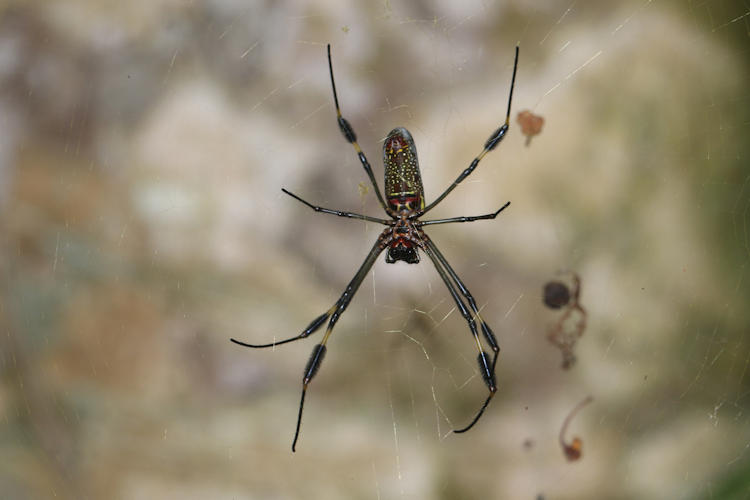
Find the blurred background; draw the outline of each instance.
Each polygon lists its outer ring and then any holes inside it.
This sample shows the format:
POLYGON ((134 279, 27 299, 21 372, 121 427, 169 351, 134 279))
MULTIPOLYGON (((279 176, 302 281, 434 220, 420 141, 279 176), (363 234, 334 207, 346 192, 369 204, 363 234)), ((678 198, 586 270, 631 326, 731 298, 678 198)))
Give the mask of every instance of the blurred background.
POLYGON ((8 0, 0 3, 0 497, 9 498, 487 499, 750 498, 750 171, 748 167, 750 7, 742 1, 422 1, 336 2, 8 0), (415 136, 428 203, 453 181, 504 119, 515 45, 521 46, 510 133, 430 216, 481 215, 513 202, 496 220, 428 227, 427 231, 474 295, 502 348, 497 368, 498 393, 476 428, 460 436, 450 431, 469 422, 486 396, 470 333, 431 263, 386 265, 381 256, 332 334, 327 357, 308 392, 298 453, 290 453, 303 370, 317 337, 263 351, 229 343, 229 337, 261 344, 296 335, 339 297, 381 230, 380 226, 316 213, 280 192, 282 186, 321 206, 381 216, 382 211, 352 148, 336 126, 325 52, 331 42, 342 113, 350 120, 382 186, 382 141, 390 129, 405 125, 415 136), (585 330, 573 347, 577 363, 564 371, 561 351, 546 339, 566 310, 548 310, 541 299, 545 282, 569 278, 572 270, 581 278, 580 305, 588 312, 585 330), (582 439, 581 460, 567 461, 557 437, 568 413, 588 395, 594 399, 571 419, 565 440, 582 439), (514 117, 523 109, 545 118, 544 127, 528 144, 514 117))

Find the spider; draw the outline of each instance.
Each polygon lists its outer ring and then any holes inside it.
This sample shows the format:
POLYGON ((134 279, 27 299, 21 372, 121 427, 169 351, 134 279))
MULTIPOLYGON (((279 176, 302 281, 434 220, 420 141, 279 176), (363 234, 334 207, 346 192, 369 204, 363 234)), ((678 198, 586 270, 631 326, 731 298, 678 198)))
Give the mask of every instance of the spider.
POLYGON ((505 122, 489 137, 480 153, 446 190, 432 202, 426 205, 415 145, 410 132, 402 127, 395 128, 386 137, 383 147, 385 197, 381 193, 369 162, 357 142, 355 132, 340 110, 333 73, 330 43, 327 49, 329 70, 338 125, 343 136, 353 146, 370 181, 381 206, 390 219, 384 219, 316 206, 282 187, 283 192, 317 212, 377 223, 386 226, 343 293, 328 310, 316 318, 298 335, 287 339, 266 344, 250 344, 231 338, 232 343, 251 348, 268 348, 306 338, 328 323, 322 341, 314 347, 304 370, 301 396, 292 448, 294 453, 299 436, 305 397, 308 386, 319 370, 327 350, 326 346, 335 325, 349 304, 380 253, 386 250, 385 261, 390 264, 402 261, 408 264, 417 264, 420 260, 418 249, 429 257, 454 300, 460 313, 467 322, 478 351, 479 370, 489 391, 487 398, 468 426, 453 431, 461 434, 474 426, 489 404, 497 389, 494 372, 500 349, 493 332, 482 318, 472 295, 431 239, 423 231, 424 227, 430 225, 493 219, 511 204, 507 202, 495 212, 477 216, 464 216, 423 221, 418 219, 435 207, 460 183, 473 172, 485 155, 500 143, 508 131, 512 97, 520 48, 516 48, 505 122), (491 356, 482 346, 479 329, 491 351, 491 356))

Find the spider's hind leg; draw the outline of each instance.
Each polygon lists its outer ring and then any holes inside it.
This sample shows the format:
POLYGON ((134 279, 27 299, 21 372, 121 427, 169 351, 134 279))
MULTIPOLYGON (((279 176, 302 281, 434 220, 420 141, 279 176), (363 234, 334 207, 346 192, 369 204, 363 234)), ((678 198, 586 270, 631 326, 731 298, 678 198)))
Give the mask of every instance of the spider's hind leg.
POLYGON ((330 77, 337 117, 337 121, 340 131, 347 141, 354 147, 362 166, 371 182, 379 202, 384 211, 390 215, 393 213, 389 210, 382 195, 369 162, 364 153, 357 142, 357 138, 353 128, 349 122, 342 115, 338 100, 333 72, 331 56, 331 47, 328 43, 327 50, 330 77))

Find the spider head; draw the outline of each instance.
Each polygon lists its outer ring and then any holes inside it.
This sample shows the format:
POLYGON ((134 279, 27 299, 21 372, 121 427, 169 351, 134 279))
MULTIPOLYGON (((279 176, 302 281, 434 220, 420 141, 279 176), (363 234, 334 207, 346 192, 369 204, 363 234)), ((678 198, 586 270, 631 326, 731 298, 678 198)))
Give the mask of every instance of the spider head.
POLYGON ((410 264, 415 264, 419 262, 419 256, 415 247, 410 244, 407 240, 398 240, 388 248, 386 255, 386 263, 394 263, 400 260, 410 264))

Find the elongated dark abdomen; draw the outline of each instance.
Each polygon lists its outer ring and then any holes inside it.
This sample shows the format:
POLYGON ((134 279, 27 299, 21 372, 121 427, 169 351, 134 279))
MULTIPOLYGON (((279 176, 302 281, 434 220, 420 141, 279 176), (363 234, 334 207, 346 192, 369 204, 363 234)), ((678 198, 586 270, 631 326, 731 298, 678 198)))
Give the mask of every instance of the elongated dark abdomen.
POLYGON ((412 211, 424 208, 424 194, 419 167, 416 148, 412 137, 407 129, 401 127, 391 130, 384 142, 383 153, 385 172, 385 193, 389 206, 397 211, 412 211))

